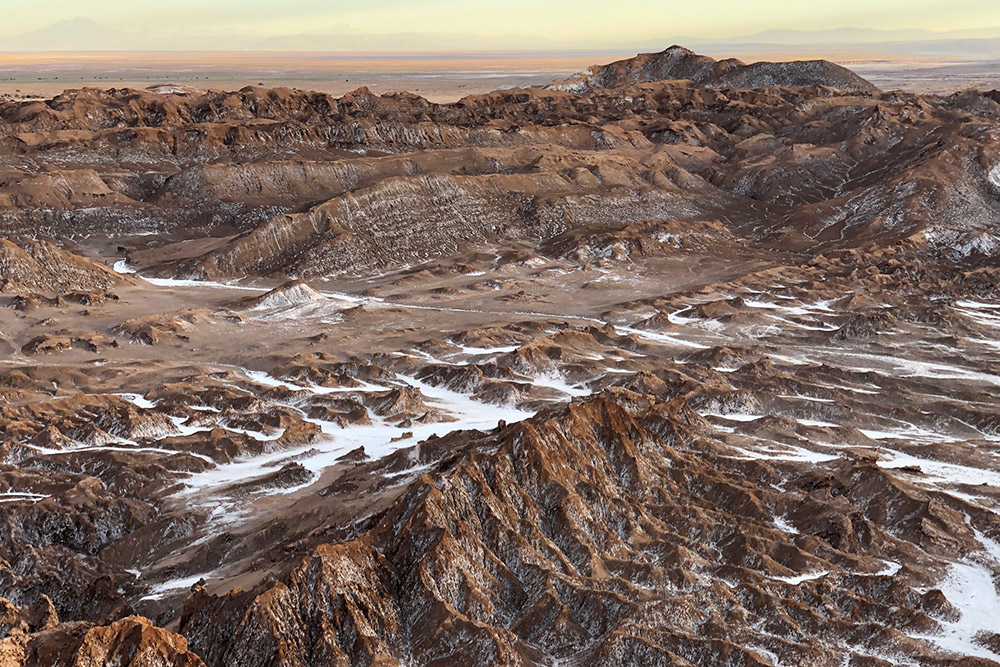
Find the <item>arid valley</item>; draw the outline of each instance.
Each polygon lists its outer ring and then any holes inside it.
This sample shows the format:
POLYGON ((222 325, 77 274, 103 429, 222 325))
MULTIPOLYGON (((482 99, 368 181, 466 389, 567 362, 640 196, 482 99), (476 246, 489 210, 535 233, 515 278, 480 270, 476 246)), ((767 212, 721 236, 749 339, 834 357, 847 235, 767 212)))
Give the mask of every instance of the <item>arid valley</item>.
POLYGON ((353 80, 327 92, 258 82, 231 90, 188 82, 10 92, 0 108, 0 665, 266 666, 349 665, 852 665, 1000 666, 1000 226, 1000 93, 958 75, 953 92, 892 85, 825 60, 745 62, 711 58, 677 46, 608 63, 522 64, 532 76, 455 95, 456 88, 381 93, 353 80))

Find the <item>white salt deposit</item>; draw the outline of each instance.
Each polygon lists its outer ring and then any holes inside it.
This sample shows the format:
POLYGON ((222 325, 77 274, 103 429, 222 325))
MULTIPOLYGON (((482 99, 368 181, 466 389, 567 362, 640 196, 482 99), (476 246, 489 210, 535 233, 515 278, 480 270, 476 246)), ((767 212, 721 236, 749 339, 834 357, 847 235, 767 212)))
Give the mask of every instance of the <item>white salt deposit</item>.
POLYGON ((786 577, 778 576, 771 576, 772 579, 793 585, 798 585, 804 582, 818 579, 829 574, 828 570, 813 572, 786 577))

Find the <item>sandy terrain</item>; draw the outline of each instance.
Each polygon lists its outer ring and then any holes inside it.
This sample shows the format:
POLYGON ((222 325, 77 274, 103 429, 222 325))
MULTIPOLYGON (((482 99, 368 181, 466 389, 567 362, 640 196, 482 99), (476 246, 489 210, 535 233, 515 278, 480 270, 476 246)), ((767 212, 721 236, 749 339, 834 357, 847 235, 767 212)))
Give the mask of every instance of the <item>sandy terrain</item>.
POLYGON ((499 88, 543 85, 591 65, 595 61, 625 54, 461 54, 450 56, 419 54, 386 57, 369 54, 207 53, 194 54, 150 53, 93 53, 89 54, 0 54, 0 94, 40 95, 51 96, 69 87, 94 86, 124 86, 142 88, 150 85, 173 83, 208 89, 238 89, 248 85, 270 87, 284 86, 324 92, 337 95, 365 86, 379 93, 399 91, 415 92, 433 101, 453 101, 465 95, 482 93, 499 88))
MULTIPOLYGON (((153 85, 178 84, 202 89, 233 90, 246 86, 289 87, 340 95, 365 85, 377 93, 410 91, 436 102, 449 102, 471 94, 479 94, 501 88, 543 86, 600 62, 631 55, 623 52, 539 53, 410 54, 379 56, 368 54, 222 53, 158 53, 0 54, 0 95, 21 96, 52 96, 69 87, 95 86, 144 88, 153 85)), ((899 88, 927 93, 949 93, 966 87, 1000 88, 996 64, 988 61, 942 61, 932 58, 838 51, 830 53, 717 53, 716 57, 739 57, 747 62, 825 57, 858 71, 884 89, 899 88)))

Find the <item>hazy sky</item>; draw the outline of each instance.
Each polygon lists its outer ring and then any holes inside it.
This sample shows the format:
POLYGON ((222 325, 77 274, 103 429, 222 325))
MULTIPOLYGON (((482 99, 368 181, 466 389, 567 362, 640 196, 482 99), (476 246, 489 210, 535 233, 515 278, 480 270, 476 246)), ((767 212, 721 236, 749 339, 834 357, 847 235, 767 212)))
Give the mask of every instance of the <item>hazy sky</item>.
POLYGON ((183 31, 212 32, 238 31, 264 35, 289 34, 350 29, 368 33, 419 32, 457 32, 492 36, 513 35, 548 38, 561 41, 586 40, 617 42, 675 36, 722 38, 776 28, 816 29, 845 27, 948 30, 1000 26, 1000 2, 993 0, 717 0, 706 2, 687 0, 94 0, 92 0, 0 0, 1 34, 14 34, 34 30, 61 20, 83 16, 109 26, 132 31, 175 32, 183 31))

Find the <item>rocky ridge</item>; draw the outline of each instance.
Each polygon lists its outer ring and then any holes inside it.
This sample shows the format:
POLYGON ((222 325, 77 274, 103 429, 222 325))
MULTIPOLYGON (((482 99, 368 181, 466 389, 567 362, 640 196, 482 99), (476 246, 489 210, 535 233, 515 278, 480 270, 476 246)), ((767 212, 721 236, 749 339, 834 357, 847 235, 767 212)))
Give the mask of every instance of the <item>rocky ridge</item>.
POLYGON ((758 62, 748 65, 733 57, 719 61, 676 45, 658 53, 643 54, 605 65, 596 65, 573 77, 551 84, 553 89, 579 93, 601 88, 616 88, 641 83, 671 80, 686 80, 707 88, 754 89, 772 87, 807 87, 819 85, 846 92, 879 94, 879 89, 847 68, 822 60, 783 62, 758 62))

